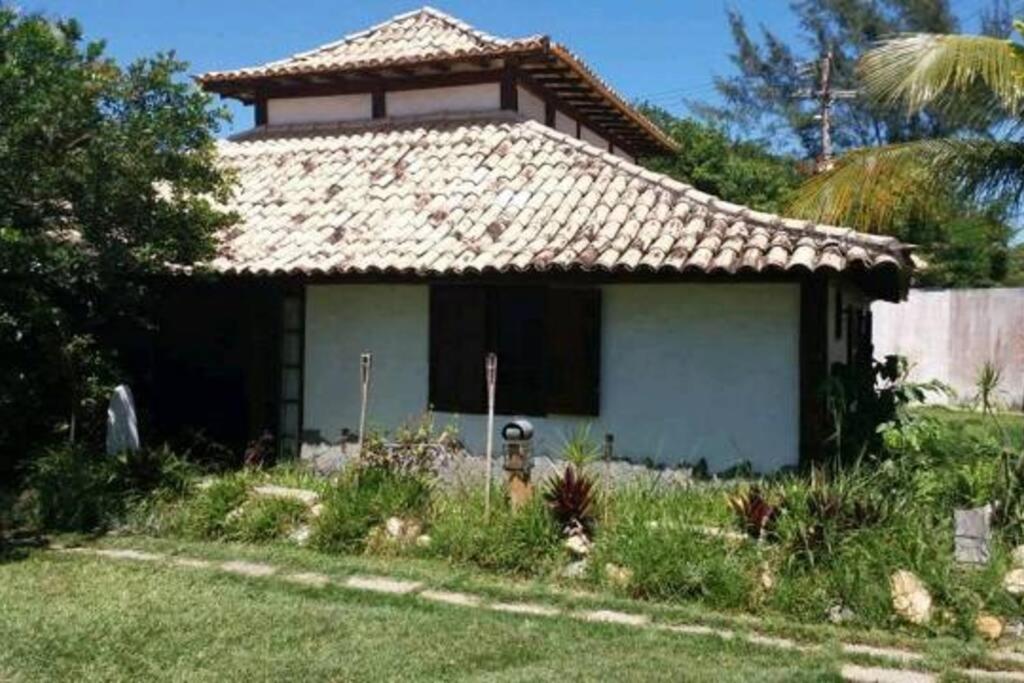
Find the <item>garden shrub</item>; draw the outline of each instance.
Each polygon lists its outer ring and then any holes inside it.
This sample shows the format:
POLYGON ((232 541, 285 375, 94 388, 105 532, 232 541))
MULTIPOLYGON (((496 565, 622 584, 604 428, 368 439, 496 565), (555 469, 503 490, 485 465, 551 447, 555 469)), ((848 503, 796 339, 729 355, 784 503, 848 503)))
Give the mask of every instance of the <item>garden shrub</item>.
POLYGON ((212 480, 209 486, 199 491, 184 503, 172 525, 175 531, 187 537, 201 539, 213 539, 222 537, 230 530, 231 520, 230 516, 246 501, 250 482, 244 471, 225 475, 212 480))
POLYGON ((283 538, 300 526, 308 515, 308 507, 301 501, 279 498, 256 498, 246 502, 239 508, 237 514, 229 515, 225 530, 225 537, 231 540, 245 542, 266 542, 283 538))
POLYGON ((563 554, 560 531, 540 497, 536 496, 520 510, 513 510, 507 498, 499 493, 493 496, 489 519, 485 519, 485 501, 482 486, 456 490, 437 497, 433 504, 429 531, 432 541, 426 553, 456 562, 470 564, 483 569, 519 575, 541 575, 555 568, 557 559, 563 554))
POLYGON ((345 473, 336 484, 325 491, 322 500, 324 508, 313 527, 312 544, 319 549, 334 552, 361 552, 365 547, 371 530, 393 516, 422 518, 426 513, 430 499, 430 486, 422 477, 402 473, 379 467, 353 469, 345 473))
POLYGON ((31 461, 27 479, 28 487, 36 492, 39 509, 39 520, 46 528, 64 531, 90 531, 106 527, 122 509, 122 502, 114 482, 117 470, 114 460, 104 454, 97 455, 95 451, 69 444, 50 448, 31 461))

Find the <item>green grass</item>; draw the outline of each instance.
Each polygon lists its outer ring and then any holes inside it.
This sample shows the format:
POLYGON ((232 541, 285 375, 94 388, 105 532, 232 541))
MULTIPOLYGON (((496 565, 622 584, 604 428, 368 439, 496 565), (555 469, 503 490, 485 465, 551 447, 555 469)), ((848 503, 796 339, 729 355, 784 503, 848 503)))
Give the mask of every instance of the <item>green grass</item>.
POLYGON ((274 579, 248 579, 212 572, 35 551, 25 559, 0 565, 0 680, 113 680, 136 679, 183 680, 496 680, 500 681, 625 680, 805 681, 838 680, 836 658, 828 653, 780 656, 775 650, 711 638, 686 638, 662 632, 583 623, 563 618, 530 618, 428 603, 416 598, 361 594, 338 588, 316 589, 296 587, 274 579))

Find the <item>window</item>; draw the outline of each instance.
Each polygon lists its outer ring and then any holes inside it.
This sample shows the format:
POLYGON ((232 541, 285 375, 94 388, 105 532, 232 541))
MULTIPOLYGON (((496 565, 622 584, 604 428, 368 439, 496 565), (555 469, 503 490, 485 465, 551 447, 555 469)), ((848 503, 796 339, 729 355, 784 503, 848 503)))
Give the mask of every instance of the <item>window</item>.
POLYGON ((599 405, 600 318, 600 290, 594 289, 452 286, 432 286, 430 304, 430 361, 429 400, 433 409, 444 412, 481 413, 486 411, 484 357, 493 350, 498 356, 498 381, 495 411, 501 414, 545 415, 550 413, 574 415, 598 415, 599 405))

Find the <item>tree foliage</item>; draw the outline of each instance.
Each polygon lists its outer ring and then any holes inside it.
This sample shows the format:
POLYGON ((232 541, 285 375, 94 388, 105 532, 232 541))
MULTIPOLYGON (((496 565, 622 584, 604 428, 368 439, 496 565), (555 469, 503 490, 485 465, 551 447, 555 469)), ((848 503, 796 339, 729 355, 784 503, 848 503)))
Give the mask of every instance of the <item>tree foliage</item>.
POLYGON ((84 42, 80 26, 74 21, 56 21, 0 5, 0 358, 0 469, 59 431, 71 429, 76 413, 101 405, 100 396, 112 381, 122 379, 113 348, 118 333, 140 323, 140 304, 148 294, 147 278, 179 264, 192 264, 211 254, 213 233, 232 219, 215 208, 229 186, 215 164, 215 131, 225 115, 182 76, 186 65, 171 54, 160 54, 122 67, 105 56, 102 42, 84 42))
POLYGON ((792 190, 798 186, 802 178, 795 159, 773 153, 764 145, 751 141, 734 141, 722 128, 691 118, 677 118, 663 109, 641 104, 641 110, 679 144, 679 150, 675 155, 649 159, 646 163, 652 169, 692 185, 700 190, 729 201, 765 211, 780 211, 785 205, 792 190))
MULTIPOLYGON (((751 135, 788 148, 795 138, 807 156, 813 159, 822 153, 817 101, 807 96, 817 88, 821 57, 830 50, 834 56, 830 78, 835 89, 856 89, 859 85, 856 69, 857 58, 875 42, 888 35, 906 32, 947 33, 958 27, 947 0, 796 0, 789 5, 801 27, 800 43, 790 43, 766 27, 761 27, 761 41, 752 35, 740 11, 730 9, 728 17, 735 47, 731 60, 738 73, 715 78, 716 88, 726 104, 722 107, 696 103, 695 110, 751 135)), ((839 150, 938 136, 947 130, 947 122, 925 110, 910 118, 870 100, 854 98, 836 101, 832 114, 834 147, 839 150)))
MULTIPOLYGON (((885 40, 861 58, 860 73, 866 94, 876 102, 912 116, 929 107, 974 122, 974 128, 947 137, 856 149, 843 156, 832 170, 810 179, 797 194, 791 207, 800 214, 831 222, 842 222, 864 229, 894 229, 909 216, 922 216, 918 224, 947 222, 970 228, 972 219, 1004 224, 995 216, 1019 210, 1024 190, 1024 143, 1020 135, 1022 128, 1021 107, 1024 79, 1024 49, 1008 40, 982 36, 904 35, 885 40), (962 209, 957 216, 950 207, 962 209), (984 210, 962 211, 984 206, 984 210)), ((995 242, 1002 276, 1006 277, 1011 265, 1008 243, 1013 232, 1003 227, 1001 234, 982 230, 974 246, 983 246, 986 238, 995 242)), ((972 233, 968 228, 955 235, 964 247, 972 233)), ((947 240, 939 246, 956 249, 956 240, 947 240)))

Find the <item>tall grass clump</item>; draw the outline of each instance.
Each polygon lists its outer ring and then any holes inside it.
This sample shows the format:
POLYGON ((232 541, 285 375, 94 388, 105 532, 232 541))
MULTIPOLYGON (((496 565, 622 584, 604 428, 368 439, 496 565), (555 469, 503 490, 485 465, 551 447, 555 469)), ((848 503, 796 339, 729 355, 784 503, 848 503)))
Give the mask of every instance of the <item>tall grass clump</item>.
POLYGON ((313 547, 330 552, 361 552, 365 549, 370 531, 392 517, 423 519, 429 506, 431 487, 425 478, 380 467, 367 468, 352 468, 342 475, 335 484, 327 489, 322 496, 323 511, 314 523, 312 541, 313 547))
POLYGON ((485 502, 482 487, 466 487, 451 491, 437 497, 432 506, 429 532, 432 539, 427 554, 497 572, 519 575, 541 575, 554 570, 562 553, 560 532, 540 496, 534 496, 529 503, 519 510, 514 510, 505 496, 496 496, 492 502, 490 518, 485 522, 485 502))

